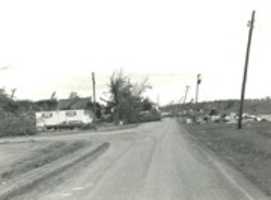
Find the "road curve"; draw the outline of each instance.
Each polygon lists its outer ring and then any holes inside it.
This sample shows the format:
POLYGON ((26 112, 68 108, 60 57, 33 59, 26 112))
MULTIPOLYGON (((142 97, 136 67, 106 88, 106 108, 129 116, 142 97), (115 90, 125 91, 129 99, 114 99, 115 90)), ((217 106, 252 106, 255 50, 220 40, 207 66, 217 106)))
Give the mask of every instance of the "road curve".
POLYGON ((105 153, 94 162, 85 161, 74 168, 69 169, 55 177, 41 184, 24 194, 19 195, 13 199, 28 200, 32 199, 39 200, 91 200, 176 200, 262 200, 267 199, 262 192, 261 192, 241 176, 235 171, 201 148, 188 137, 186 131, 174 120, 163 120, 162 122, 148 123, 142 125, 135 129, 133 134, 128 134, 126 138, 124 134, 111 136, 107 138, 103 136, 102 140, 109 140, 111 144, 107 152, 105 153))

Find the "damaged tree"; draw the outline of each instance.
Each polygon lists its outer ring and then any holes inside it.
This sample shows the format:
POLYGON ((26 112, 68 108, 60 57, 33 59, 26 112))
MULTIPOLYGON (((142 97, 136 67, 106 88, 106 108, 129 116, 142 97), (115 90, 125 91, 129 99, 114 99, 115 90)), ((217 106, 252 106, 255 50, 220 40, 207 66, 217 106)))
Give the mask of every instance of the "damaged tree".
POLYGON ((121 70, 118 72, 114 72, 111 77, 109 85, 110 99, 107 103, 111 109, 113 116, 113 120, 116 124, 120 124, 120 121, 124 123, 134 123, 139 121, 139 115, 142 108, 144 104, 142 103, 144 99, 143 94, 147 89, 152 88, 147 84, 148 80, 146 79, 140 83, 132 83, 129 77, 123 74, 121 70))

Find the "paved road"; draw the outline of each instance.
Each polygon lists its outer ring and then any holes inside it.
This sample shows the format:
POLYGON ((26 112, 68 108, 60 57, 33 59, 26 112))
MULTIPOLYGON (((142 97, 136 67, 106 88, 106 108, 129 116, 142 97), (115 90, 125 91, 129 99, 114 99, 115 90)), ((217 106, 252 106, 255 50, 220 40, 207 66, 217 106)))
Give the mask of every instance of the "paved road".
POLYGON ((254 200, 266 199, 263 194, 235 171, 228 166, 219 161, 213 155, 198 147, 181 127, 173 120, 165 120, 161 122, 147 123, 126 134, 115 134, 99 136, 93 136, 93 139, 105 140, 110 141, 111 145, 107 152, 98 158, 94 163, 87 160, 49 180, 37 186, 32 190, 12 199, 39 200, 106 200, 196 200, 254 200))

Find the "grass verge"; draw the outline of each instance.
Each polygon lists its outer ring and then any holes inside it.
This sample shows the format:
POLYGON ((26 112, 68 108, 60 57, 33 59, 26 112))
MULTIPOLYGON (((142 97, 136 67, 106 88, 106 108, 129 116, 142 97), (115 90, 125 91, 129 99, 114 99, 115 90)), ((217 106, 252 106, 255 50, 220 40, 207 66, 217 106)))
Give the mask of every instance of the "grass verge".
POLYGON ((222 124, 186 125, 185 126, 189 133, 195 137, 199 142, 214 152, 221 158, 225 160, 246 176, 248 179, 256 185, 269 196, 271 196, 271 127, 271 123, 259 123, 255 124, 250 124, 246 126, 241 130, 237 130, 235 126, 222 124))
POLYGON ((86 145, 86 142, 82 141, 78 141, 74 142, 54 142, 49 144, 42 148, 37 150, 34 154, 28 157, 23 160, 19 160, 9 169, 5 171, 0 174, 1 182, 4 182, 16 177, 31 170, 41 167, 58 159, 66 155, 74 152, 78 150, 86 145))

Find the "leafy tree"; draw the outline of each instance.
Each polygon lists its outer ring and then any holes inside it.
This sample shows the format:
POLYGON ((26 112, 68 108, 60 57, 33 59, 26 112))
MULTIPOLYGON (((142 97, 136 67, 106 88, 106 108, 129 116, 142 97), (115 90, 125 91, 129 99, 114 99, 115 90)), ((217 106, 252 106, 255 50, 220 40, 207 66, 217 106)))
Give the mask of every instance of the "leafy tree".
POLYGON ((142 108, 144 111, 148 111, 152 109, 153 108, 153 104, 148 98, 144 98, 142 102, 142 108))
POLYGON ((17 104, 14 100, 10 98, 8 94, 6 93, 5 89, 0 89, 0 106, 3 111, 8 112, 17 112, 18 108, 19 108, 17 104))
POLYGON ((119 124, 120 119, 126 123, 133 123, 138 121, 139 113, 142 109, 142 103, 143 99, 142 94, 150 87, 147 83, 147 79, 140 83, 132 83, 129 77, 123 74, 121 71, 113 73, 110 79, 109 87, 109 91, 111 95, 109 102, 108 100, 108 105, 113 113, 113 119, 116 124, 119 124))
MULTIPOLYGON (((0 89, 0 137, 5 136, 25 135, 34 134, 36 133, 35 122, 35 117, 33 112, 32 112, 27 109, 27 110, 22 109, 22 105, 26 105, 24 103, 15 101, 6 93, 4 89, 0 89)), ((31 104, 31 102, 28 103, 31 104)))
MULTIPOLYGON (((95 114, 98 119, 100 119, 102 114, 101 112, 102 108, 101 103, 100 105, 97 101, 95 104, 96 109, 96 113, 95 114)), ((92 101, 89 101, 86 106, 86 109, 89 110, 93 110, 94 104, 92 101)))

